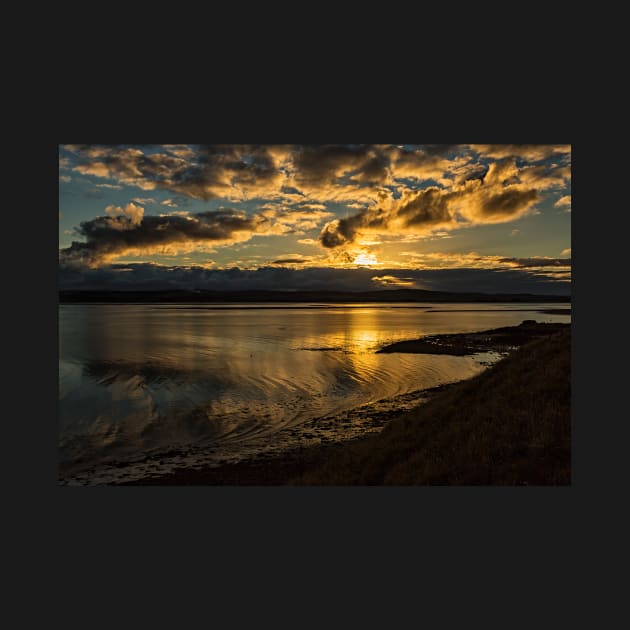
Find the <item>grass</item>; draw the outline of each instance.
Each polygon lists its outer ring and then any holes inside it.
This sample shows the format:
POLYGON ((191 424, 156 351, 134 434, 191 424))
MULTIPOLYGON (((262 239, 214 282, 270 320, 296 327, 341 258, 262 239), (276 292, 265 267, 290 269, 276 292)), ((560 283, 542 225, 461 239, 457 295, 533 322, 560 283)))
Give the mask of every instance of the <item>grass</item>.
POLYGON ((565 485, 571 484, 571 417, 570 410, 571 388, 571 332, 568 328, 550 336, 527 344, 493 367, 474 378, 457 385, 422 406, 391 421, 381 433, 341 449, 322 463, 291 480, 291 484, 320 485, 565 485))

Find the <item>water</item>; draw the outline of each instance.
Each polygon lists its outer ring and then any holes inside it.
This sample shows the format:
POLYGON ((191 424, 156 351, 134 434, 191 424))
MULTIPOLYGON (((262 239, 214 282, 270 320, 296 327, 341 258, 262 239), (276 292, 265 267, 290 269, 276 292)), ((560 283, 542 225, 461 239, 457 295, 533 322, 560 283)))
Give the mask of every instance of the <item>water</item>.
POLYGON ((225 462, 321 441, 345 439, 379 429, 388 411, 414 406, 423 399, 421 390, 474 376, 497 356, 454 357, 442 355, 374 354, 383 345, 428 334, 476 331, 520 323, 525 319, 549 322, 569 322, 571 316, 543 314, 540 310, 569 307, 565 304, 486 304, 240 305, 92 304, 59 306, 59 437, 60 477, 66 483, 105 483, 169 470, 178 465, 192 466, 225 462))

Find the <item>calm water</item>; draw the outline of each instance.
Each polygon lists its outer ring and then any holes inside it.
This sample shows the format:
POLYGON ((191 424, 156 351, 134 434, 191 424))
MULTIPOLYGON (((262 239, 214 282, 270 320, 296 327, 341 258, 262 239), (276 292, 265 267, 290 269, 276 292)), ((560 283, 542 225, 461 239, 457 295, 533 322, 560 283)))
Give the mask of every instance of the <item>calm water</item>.
POLYGON ((538 309, 569 308, 567 304, 310 305, 60 305, 59 422, 60 476, 69 483, 99 483, 169 470, 174 466, 228 461, 301 444, 350 437, 375 428, 368 423, 376 411, 410 406, 422 399, 412 392, 472 376, 484 369, 484 362, 497 357, 453 357, 441 355, 374 354, 384 344, 429 334, 473 331, 517 324, 526 319, 549 322, 569 322, 571 316, 541 314, 538 309))

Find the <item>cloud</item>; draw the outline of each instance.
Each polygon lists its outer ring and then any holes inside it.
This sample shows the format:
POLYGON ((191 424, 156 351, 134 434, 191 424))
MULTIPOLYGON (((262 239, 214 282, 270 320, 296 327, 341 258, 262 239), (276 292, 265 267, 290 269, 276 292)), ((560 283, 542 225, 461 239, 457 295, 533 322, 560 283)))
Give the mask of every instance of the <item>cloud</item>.
POLYGON ((550 157, 567 156, 571 154, 571 145, 553 144, 481 144, 477 145, 471 145, 471 148, 482 156, 498 159, 514 157, 517 157, 533 161, 539 161, 550 157))
POLYGON ((299 186, 334 182, 345 174, 356 172, 357 176, 365 174, 367 179, 380 178, 384 177, 381 166, 373 160, 379 161, 385 158, 375 150, 371 150, 364 145, 308 145, 295 148, 292 161, 296 174, 296 181, 299 186))
POLYGON ((475 252, 461 253, 431 252, 403 252, 399 255, 410 260, 410 264, 423 269, 440 267, 445 268, 480 268, 502 270, 514 268, 529 269, 557 268, 571 270, 571 258, 559 258, 537 257, 520 258, 495 255, 481 255, 475 252))
POLYGON ((280 187, 280 191, 282 194, 290 196, 304 197, 307 196, 296 188, 291 186, 289 186, 284 185, 280 187))
POLYGON ((59 181, 66 183, 67 183, 71 182, 72 178, 71 176, 66 176, 60 175, 59 177, 59 181))
POLYGON ((532 210, 541 196, 535 187, 523 184, 519 178, 521 171, 512 158, 491 164, 483 178, 465 181, 448 189, 432 186, 417 191, 405 189, 398 200, 384 197, 378 205, 360 210, 352 216, 331 221, 324 226, 318 239, 324 248, 337 248, 352 243, 358 235, 402 235, 410 233, 417 235, 426 235, 471 225, 508 222, 519 218, 532 210))
POLYGON ((319 227, 324 220, 333 216, 332 212, 321 210, 316 207, 301 206, 297 208, 284 208, 264 207, 259 212, 268 219, 272 219, 275 223, 280 228, 280 232, 289 233, 302 233, 319 227))
POLYGON ((497 259, 499 263, 505 263, 513 265, 517 267, 523 268, 532 267, 530 268, 553 267, 571 267, 571 258, 553 258, 541 257, 515 258, 505 257, 497 259))
POLYGON ((398 179, 405 178, 420 181, 433 180, 447 186, 452 183, 449 178, 470 161, 472 157, 462 155, 451 158, 447 156, 456 146, 455 145, 428 145, 418 148, 398 149, 393 153, 392 168, 393 176, 398 179))
POLYGON ((99 177, 107 178, 111 176, 111 172, 107 165, 101 162, 93 162, 95 163, 80 164, 75 166, 73 170, 85 175, 93 175, 99 177))
POLYGON ((524 191, 513 188, 502 192, 483 195, 476 205, 472 204, 469 211, 469 215, 479 220, 480 223, 490 223, 506 221, 516 217, 522 214, 524 210, 530 209, 539 198, 538 191, 532 189, 524 191))
POLYGON ((450 210, 473 224, 501 223, 519 218, 533 207, 540 198, 539 191, 535 186, 523 184, 520 178, 522 170, 517 167, 515 160, 511 159, 505 159, 491 164, 483 179, 468 180, 448 193, 450 210))
MULTIPOLYGON (((269 145, 149 145, 143 146, 63 145, 64 157, 76 172, 110 179, 117 183, 100 183, 97 187, 135 186, 142 190, 167 190, 173 196, 158 203, 154 197, 133 196, 133 203, 178 207, 191 200, 226 199, 229 205, 251 199, 257 229, 235 230, 223 243, 260 233, 304 235, 303 244, 310 244, 315 230, 319 232, 317 242, 335 261, 353 260, 355 245, 396 240, 410 242, 428 238, 450 238, 453 231, 473 226, 507 223, 540 211, 537 205, 551 194, 564 194, 570 182, 571 145, 269 145)), ((143 237, 138 251, 148 252, 151 246, 190 251, 196 242, 203 246, 209 239, 170 239, 168 246, 156 237, 150 246, 143 237)), ((144 228, 123 218, 130 216, 121 211, 110 227, 119 232, 143 232, 144 228)), ((570 195, 564 195, 555 203, 570 209, 570 195)), ((171 234, 180 233, 176 226, 158 228, 171 234)), ((84 251, 99 249, 87 243, 84 251)))
POLYGON ((394 287, 411 287, 415 286, 415 282, 414 278, 408 277, 401 277, 390 275, 384 275, 380 276, 373 276, 371 280, 386 287, 396 286, 394 287))
POLYGON ((165 189, 196 199, 206 200, 222 196, 232 198, 244 195, 252 188, 264 189, 266 183, 279 183, 283 178, 272 156, 265 147, 258 145, 209 145, 198 147, 196 151, 182 149, 157 152, 150 151, 150 147, 137 148, 96 146, 90 147, 74 147, 81 161, 73 168, 78 172, 105 178, 114 178, 124 184, 136 186, 144 190, 165 189))
POLYGON ((528 186, 534 187, 539 191, 564 188, 571 180, 571 168, 556 164, 540 164, 523 166, 518 174, 519 181, 528 186))
POLYGON ((571 256, 571 248, 565 248, 567 249, 563 249, 561 253, 561 256, 571 256))
POLYGON ((122 185, 115 185, 113 184, 104 183, 100 184, 95 184, 96 187, 100 188, 113 189, 118 190, 122 189, 122 185))
POLYGON ((291 255, 288 257, 276 260, 270 263, 274 265, 285 265, 300 264, 304 264, 308 262, 313 258, 309 257, 302 257, 296 254, 297 255, 291 255))
MULTIPOLYGON (((134 147, 74 145, 66 148, 72 151, 76 159, 74 170, 83 174, 115 179, 124 184, 136 186, 144 190, 165 189, 196 199, 206 200, 221 197, 232 200, 256 197, 261 198, 286 198, 294 200, 309 198, 313 201, 335 199, 364 204, 374 203, 376 188, 392 182, 392 164, 399 152, 394 147, 385 145, 215 145, 175 147, 171 144, 156 148, 150 146, 134 147)), ((435 149, 418 152, 425 159, 435 160, 435 149)), ((407 163, 412 159, 408 154, 400 163, 407 163)))
POLYGON ((199 265, 174 267, 143 263, 113 265, 94 269, 82 267, 61 267, 59 273, 59 285, 61 289, 122 290, 160 290, 175 289, 228 291, 233 290, 305 290, 364 291, 378 289, 392 289, 404 287, 400 282, 413 282, 415 287, 434 290, 493 293, 497 292, 518 293, 557 294, 570 294, 570 283, 568 279, 535 275, 524 269, 431 269, 427 270, 405 269, 403 276, 397 269, 382 269, 376 277, 373 269, 366 268, 350 269, 336 269, 311 267, 296 269, 280 265, 249 270, 235 268, 225 269, 210 269, 199 265))
POLYGON ((187 145, 162 145, 163 149, 167 152, 181 158, 191 158, 195 156, 195 150, 191 147, 187 145))
POLYGON ((173 254, 198 250, 210 244, 225 244, 248 240, 254 234, 274 233, 274 225, 266 217, 259 215, 248 216, 244 212, 230 209, 203 212, 188 216, 142 216, 142 209, 131 203, 124 208, 110 206, 105 210, 109 216, 103 216, 81 223, 77 231, 82 236, 86 238, 86 242, 73 242, 70 247, 60 250, 60 265, 69 265, 94 267, 105 264, 121 256, 158 253, 173 254))
POLYGON ((142 221, 144 212, 144 208, 135 204, 130 202, 123 208, 119 206, 109 205, 105 208, 105 213, 113 218, 108 223, 113 229, 120 230, 122 229, 127 230, 139 226, 142 221))
POLYGON ((358 209, 383 204, 383 197, 393 200, 400 192, 417 190, 419 182, 432 182, 445 189, 484 178, 489 165, 478 160, 519 160, 521 182, 525 185, 537 178, 536 189, 559 184, 570 175, 570 146, 540 145, 441 145, 396 146, 392 145, 330 145, 175 145, 130 147, 126 146, 69 145, 62 147, 73 154, 74 171, 98 177, 115 179, 121 184, 136 186, 144 190, 165 189, 193 199, 205 200, 220 198, 233 201, 252 198, 285 200, 294 203, 306 200, 312 203, 336 201, 358 209), (556 163, 540 164, 540 158, 557 158, 556 163), (535 168, 546 169, 545 182, 542 173, 535 168))
POLYGON ((563 208, 567 212, 571 212, 571 195, 564 195, 555 202, 553 206, 563 208))
POLYGON ((184 210, 174 210, 176 211, 172 211, 164 213, 160 213, 159 216, 163 217, 164 216, 188 216, 190 215, 190 211, 184 210))

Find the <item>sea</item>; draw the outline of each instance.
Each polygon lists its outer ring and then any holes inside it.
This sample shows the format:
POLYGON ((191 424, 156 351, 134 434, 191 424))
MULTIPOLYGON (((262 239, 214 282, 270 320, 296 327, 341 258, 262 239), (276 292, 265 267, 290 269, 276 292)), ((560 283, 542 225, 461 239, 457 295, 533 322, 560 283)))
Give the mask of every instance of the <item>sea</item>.
POLYGON ((520 324, 523 320, 570 323, 571 315, 544 313, 551 309, 569 309, 568 303, 348 304, 59 304, 59 403, 58 426, 59 481, 60 485, 99 485, 132 481, 186 467, 194 468, 274 456, 311 445, 353 439, 379 430, 393 415, 427 400, 426 390, 472 377, 502 358, 496 353, 461 356, 392 353, 379 355, 376 350, 394 342, 434 334, 470 332, 520 324))

